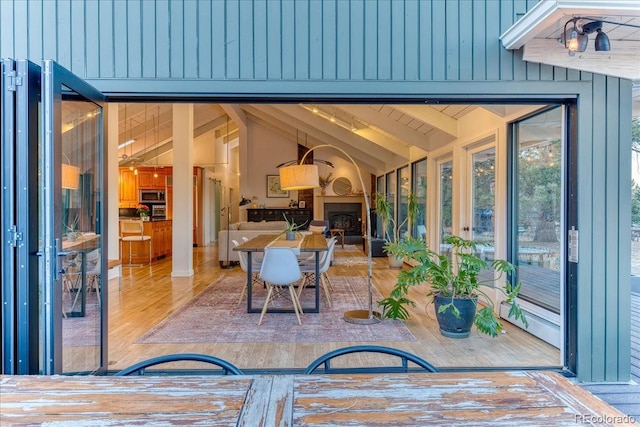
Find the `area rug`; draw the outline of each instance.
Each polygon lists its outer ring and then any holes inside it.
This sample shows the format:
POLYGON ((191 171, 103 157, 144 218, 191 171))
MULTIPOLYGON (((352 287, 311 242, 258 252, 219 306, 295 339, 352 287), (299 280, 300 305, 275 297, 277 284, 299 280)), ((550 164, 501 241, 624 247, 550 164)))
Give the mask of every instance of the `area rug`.
MULTIPOLYGON (((100 319, 99 312, 100 308, 97 302, 97 297, 95 292, 88 292, 86 298, 85 315, 82 317, 63 317, 62 326, 63 348, 74 347, 95 346, 99 345, 100 335, 100 319)), ((73 305, 69 298, 68 293, 63 293, 63 310, 70 310, 73 305)), ((80 302, 76 303, 75 311, 79 311, 80 302)))
MULTIPOLYGON (((250 314, 246 312, 246 300, 237 305, 241 289, 246 283, 242 276, 222 276, 193 299, 140 337, 134 342, 140 344, 163 343, 259 343, 268 342, 291 343, 417 341, 403 322, 398 320, 387 320, 371 325, 350 324, 343 320, 343 313, 348 310, 367 309, 368 294, 366 277, 331 276, 335 290, 331 292, 333 306, 329 308, 321 294, 320 314, 305 313, 302 317, 302 326, 298 325, 295 313, 267 313, 261 326, 257 325, 260 313, 250 314)), ((260 285, 253 287, 253 307, 261 307, 267 291, 260 285)), ((302 307, 314 305, 315 289, 304 289, 301 299, 302 307)), ((272 303, 274 307, 291 308, 291 301, 282 295, 272 303)), ((375 290, 374 302, 382 298, 375 290)))
POLYGON ((335 256, 332 262, 332 265, 359 265, 368 264, 368 258, 363 256, 335 256))

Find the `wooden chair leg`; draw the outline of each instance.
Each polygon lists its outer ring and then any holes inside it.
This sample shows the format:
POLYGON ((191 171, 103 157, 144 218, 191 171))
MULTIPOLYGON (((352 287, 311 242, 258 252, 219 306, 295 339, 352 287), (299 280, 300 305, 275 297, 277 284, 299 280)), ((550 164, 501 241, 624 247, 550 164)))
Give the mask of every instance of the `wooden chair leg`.
POLYGON ((320 280, 323 291, 329 307, 332 307, 331 297, 330 294, 329 287, 327 283, 327 280, 324 273, 320 275, 320 280))
POLYGON ((267 307, 271 299, 272 294, 273 290, 273 286, 269 285, 269 287, 267 295, 261 314, 258 324, 260 326, 262 322, 264 316, 267 310, 267 307))
POLYGON ((301 308, 295 291, 293 288, 293 286, 289 285, 289 289, 294 309, 297 319, 299 325, 301 325, 301 320, 299 310, 301 310, 301 308))

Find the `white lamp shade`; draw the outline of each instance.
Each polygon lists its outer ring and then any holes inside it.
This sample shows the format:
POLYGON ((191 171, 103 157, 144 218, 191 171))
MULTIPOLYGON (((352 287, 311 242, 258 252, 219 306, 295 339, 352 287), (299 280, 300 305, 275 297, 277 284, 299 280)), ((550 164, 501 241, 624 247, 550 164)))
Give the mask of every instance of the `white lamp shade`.
POLYGON ((76 190, 79 188, 79 167, 63 163, 62 162, 61 180, 63 189, 67 189, 76 190))
POLYGON ((301 190, 319 187, 319 181, 318 168, 316 165, 306 164, 300 165, 284 166, 279 169, 280 179, 280 185, 282 190, 301 190))

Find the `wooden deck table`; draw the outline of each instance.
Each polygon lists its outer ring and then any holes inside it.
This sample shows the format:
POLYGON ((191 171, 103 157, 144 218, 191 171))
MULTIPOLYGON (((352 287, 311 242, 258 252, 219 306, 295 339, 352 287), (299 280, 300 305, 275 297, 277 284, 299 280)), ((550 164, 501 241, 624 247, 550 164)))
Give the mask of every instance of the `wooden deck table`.
MULTIPOLYGON (((264 252, 265 248, 275 240, 276 236, 272 235, 260 235, 233 248, 234 251, 242 251, 247 252, 247 313, 260 313, 263 307, 253 307, 252 304, 252 257, 254 252, 264 252)), ((303 240, 300 247, 300 252, 311 252, 315 253, 315 303, 313 307, 303 307, 304 313, 319 313, 320 290, 319 281, 319 266, 320 252, 327 251, 328 247, 325 237, 319 234, 308 234, 303 236, 303 240)), ((271 313, 290 313, 294 310, 282 309, 267 309, 271 313)))
POLYGON ((630 425, 631 419, 559 374, 542 371, 512 371, 502 372, 417 373, 401 374, 211 376, 136 376, 132 377, 94 376, 0 376, 0 425, 56 423, 60 425, 101 425, 162 424, 246 426, 367 425, 464 425, 483 426, 630 425))

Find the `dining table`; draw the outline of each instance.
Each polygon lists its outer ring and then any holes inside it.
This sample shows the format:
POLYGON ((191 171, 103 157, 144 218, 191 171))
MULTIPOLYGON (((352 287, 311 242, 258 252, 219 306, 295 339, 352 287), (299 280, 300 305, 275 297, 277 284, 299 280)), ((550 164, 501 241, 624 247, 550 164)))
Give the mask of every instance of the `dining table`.
MULTIPOLYGON (((319 313, 320 299, 320 253, 328 250, 328 246, 326 238, 322 234, 310 233, 300 233, 295 241, 287 241, 283 235, 279 235, 267 234, 259 235, 248 241, 244 242, 233 248, 234 251, 243 251, 247 253, 247 313, 260 313, 263 307, 253 307, 252 302, 252 294, 253 256, 259 253, 263 253, 267 247, 288 247, 300 253, 314 254, 315 272, 315 291, 314 306, 310 307, 302 306, 304 313, 319 313)), ((268 312, 273 313, 291 313, 294 309, 268 308, 268 312)))
POLYGON ((0 376, 0 425, 121 425, 292 426, 391 426, 461 425, 476 426, 544 426, 633 425, 635 420, 609 405, 558 372, 529 370, 508 371, 475 371, 428 373, 419 372, 374 374, 275 374, 228 376, 217 375, 169 376, 0 376))

